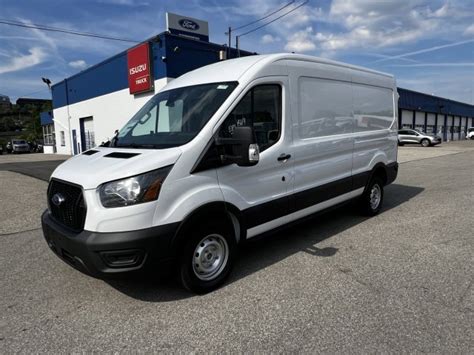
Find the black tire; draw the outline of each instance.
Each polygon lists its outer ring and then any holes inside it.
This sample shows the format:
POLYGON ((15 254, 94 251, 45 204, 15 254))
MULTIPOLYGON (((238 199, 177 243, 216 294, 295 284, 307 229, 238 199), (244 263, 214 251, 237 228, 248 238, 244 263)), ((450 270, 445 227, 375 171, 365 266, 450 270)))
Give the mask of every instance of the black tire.
POLYGON ((404 143, 401 143, 399 140, 398 142, 398 146, 404 146, 404 143))
MULTIPOLYGON (((183 246, 179 260, 179 275, 180 281, 184 288, 192 292, 199 294, 207 293, 216 289, 222 285, 229 275, 232 269, 237 249, 237 244, 231 228, 223 223, 214 222, 212 223, 203 223, 198 227, 185 229, 192 235, 187 236, 189 240, 183 246), (221 267, 217 267, 214 274, 207 272, 214 266, 210 266, 208 270, 202 268, 206 266, 202 263, 209 261, 204 255, 209 256, 210 253, 212 261, 219 253, 208 249, 220 245, 221 248, 227 247, 227 251, 226 255, 220 259, 223 260, 221 267), (204 274, 198 275, 200 269, 204 274), (205 244, 205 248, 201 247, 205 244), (202 266, 199 269, 198 265, 202 266), (202 279, 204 277, 209 279, 202 279)), ((219 262, 218 258, 212 263, 219 262)))
POLYGON ((429 140, 430 139, 425 139, 427 138, 423 139, 422 139, 420 143, 422 147, 429 147, 431 144, 429 140))
POLYGON ((360 197, 359 202, 360 209, 362 214, 366 216, 374 216, 379 213, 381 209, 383 204, 384 190, 384 186, 383 182, 381 178, 377 176, 374 176, 371 181, 365 190, 362 196, 360 197), (376 206, 372 202, 372 192, 375 186, 378 186, 380 197, 378 204, 376 206))

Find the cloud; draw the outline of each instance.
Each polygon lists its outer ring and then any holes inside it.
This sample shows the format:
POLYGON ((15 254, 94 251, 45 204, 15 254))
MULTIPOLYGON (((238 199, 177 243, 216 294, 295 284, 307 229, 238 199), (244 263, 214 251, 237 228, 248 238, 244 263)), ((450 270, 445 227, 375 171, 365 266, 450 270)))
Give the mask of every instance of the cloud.
POLYGON ((390 60, 402 58, 426 53, 431 52, 438 50, 466 44, 474 42, 474 38, 473 40, 469 40, 456 42, 443 45, 436 46, 406 53, 387 57, 388 58, 383 58, 373 62, 374 63, 378 63, 390 60))
POLYGON ((466 76, 466 69, 459 67, 448 68, 441 70, 434 68, 428 68, 422 71, 415 68, 413 71, 408 71, 403 74, 397 76, 397 86, 409 89, 455 100, 471 104, 474 104, 474 88, 469 77, 466 76))
POLYGON ((83 60, 75 60, 77 61, 72 61, 68 63, 69 66, 75 69, 85 69, 87 66, 86 62, 83 60))
POLYGON ((472 24, 466 28, 464 32, 464 35, 469 36, 474 36, 474 24, 472 24))
POLYGON ((148 2, 143 1, 127 0, 100 0, 99 2, 101 3, 113 5, 132 6, 148 6, 151 4, 148 2))
POLYGON ((419 39, 431 34, 439 28, 442 22, 441 18, 447 10, 443 6, 433 11, 429 8, 416 8, 424 3, 420 0, 402 2, 395 0, 389 0, 377 2, 366 0, 356 0, 352 1, 340 0, 334 0, 331 6, 329 14, 334 20, 340 22, 346 30, 339 33, 334 33, 327 35, 328 39, 322 44, 323 48, 335 50, 362 47, 382 48, 414 42, 419 39))
POLYGON ((474 67, 474 62, 441 62, 439 63, 425 63, 405 64, 393 64, 387 66, 394 67, 474 67))
MULTIPOLYGON (((422 0, 401 1, 397 0, 374 1, 370 0, 333 0, 328 9, 324 11, 308 7, 304 16, 291 16, 297 28, 299 22, 300 31, 288 30, 287 26, 281 26, 276 30, 281 37, 287 38, 286 50, 302 50, 309 51, 318 50, 322 52, 338 52, 364 48, 382 49, 415 43, 424 39, 430 39, 449 38, 455 31, 459 32, 459 27, 462 23, 471 22, 468 11, 459 6, 455 7, 448 1, 441 4, 437 2, 432 3, 422 0), (307 19, 318 31, 308 31, 307 19), (452 21, 454 18, 457 23, 446 27, 446 21, 452 21)), ((474 31, 474 27, 466 29, 467 34, 474 31)))
POLYGON ((42 63, 47 56, 43 49, 39 47, 34 47, 29 50, 29 54, 26 54, 15 57, 8 63, 0 66, 0 74, 8 73, 25 69, 36 65, 42 63))
POLYGON ((281 41, 280 40, 280 38, 275 36, 273 36, 270 34, 266 34, 262 36, 261 41, 262 44, 269 44, 273 43, 281 41))
POLYGON ((286 45, 285 46, 285 50, 293 52, 303 52, 312 51, 316 49, 315 38, 312 27, 307 27, 305 30, 297 32, 290 36, 286 45))

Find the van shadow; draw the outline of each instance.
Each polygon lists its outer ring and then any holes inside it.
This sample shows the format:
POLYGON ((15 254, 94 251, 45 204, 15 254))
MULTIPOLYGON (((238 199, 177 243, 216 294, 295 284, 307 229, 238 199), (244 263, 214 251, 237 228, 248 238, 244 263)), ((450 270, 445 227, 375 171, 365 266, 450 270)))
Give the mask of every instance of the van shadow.
MULTIPOLYGON (((331 247, 319 248, 317 244, 359 224, 369 219, 360 215, 352 202, 341 207, 322 214, 319 214, 265 236, 252 239, 242 246, 232 274, 229 279, 223 287, 248 276, 258 271, 283 260, 296 253, 303 251, 315 257, 333 257, 338 251, 338 247, 331 247)), ((130 297, 147 302, 169 302, 187 298, 195 295, 182 289, 169 272, 160 276, 145 274, 132 279, 128 278, 116 280, 105 280, 109 285, 130 297)), ((424 191, 424 188, 396 184, 392 184, 385 188, 384 205, 381 214, 386 213, 392 209, 408 201, 424 191)))

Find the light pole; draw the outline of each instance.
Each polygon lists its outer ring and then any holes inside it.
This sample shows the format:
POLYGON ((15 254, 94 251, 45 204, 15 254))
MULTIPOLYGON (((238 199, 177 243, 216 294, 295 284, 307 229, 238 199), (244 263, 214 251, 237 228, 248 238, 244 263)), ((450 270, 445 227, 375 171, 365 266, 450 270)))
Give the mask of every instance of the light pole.
POLYGON ((51 85, 52 83, 50 79, 42 77, 42 81, 47 85, 49 90, 51 91, 51 85))

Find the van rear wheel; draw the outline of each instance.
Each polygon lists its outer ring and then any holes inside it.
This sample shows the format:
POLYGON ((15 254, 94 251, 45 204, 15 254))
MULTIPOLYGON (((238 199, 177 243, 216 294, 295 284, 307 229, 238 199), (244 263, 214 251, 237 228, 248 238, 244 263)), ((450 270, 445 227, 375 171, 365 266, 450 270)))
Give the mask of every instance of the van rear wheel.
POLYGON ((367 216, 373 216, 379 213, 381 209, 383 203, 384 191, 384 186, 383 182, 381 178, 376 175, 371 181, 361 197, 359 201, 362 213, 367 216))
POLYGON ((179 263, 179 272, 180 280, 183 286, 190 291, 200 294, 209 292, 221 286, 229 275, 232 269, 236 247, 235 239, 230 228, 222 224, 217 223, 213 223, 206 226, 200 227, 196 229, 190 228, 188 230, 191 235, 189 240, 183 247, 179 263))

